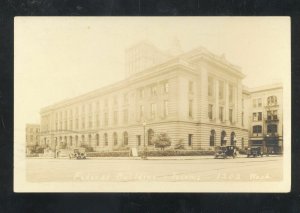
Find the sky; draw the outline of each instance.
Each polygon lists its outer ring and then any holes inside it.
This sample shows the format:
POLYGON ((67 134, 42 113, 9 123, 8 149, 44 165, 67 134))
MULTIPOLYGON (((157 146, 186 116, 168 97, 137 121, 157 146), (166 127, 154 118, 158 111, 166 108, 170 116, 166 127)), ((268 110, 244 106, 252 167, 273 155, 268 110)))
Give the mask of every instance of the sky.
POLYGON ((15 131, 24 132, 26 123, 40 123, 39 113, 41 108, 54 103, 83 94, 110 84, 125 78, 124 53, 126 48, 142 40, 148 40, 162 50, 166 50, 170 47, 172 39, 178 39, 184 52, 203 46, 216 55, 225 54, 226 59, 231 63, 240 67, 246 76, 242 83, 249 87, 253 87, 290 80, 290 23, 288 17, 237 17, 233 18, 227 17, 81 17, 15 17, 15 49, 14 54, 15 61, 14 80, 15 90, 15 131))

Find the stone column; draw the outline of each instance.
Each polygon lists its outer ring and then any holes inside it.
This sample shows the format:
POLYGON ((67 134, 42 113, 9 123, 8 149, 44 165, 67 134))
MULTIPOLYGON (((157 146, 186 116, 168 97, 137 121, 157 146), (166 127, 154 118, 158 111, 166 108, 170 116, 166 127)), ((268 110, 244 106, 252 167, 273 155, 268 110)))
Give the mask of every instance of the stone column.
POLYGON ((200 122, 208 122, 208 75, 206 67, 201 67, 200 78, 200 88, 201 86, 200 92, 200 96, 199 105, 201 106, 200 111, 200 122))
POLYGON ((229 123, 229 87, 228 82, 225 82, 225 107, 224 111, 225 119, 227 126, 229 123))
POLYGON ((214 103, 215 107, 214 105, 215 108, 214 113, 215 111, 214 115, 215 114, 213 118, 215 118, 216 122, 219 123, 220 123, 219 114, 219 80, 215 79, 215 104, 214 103))

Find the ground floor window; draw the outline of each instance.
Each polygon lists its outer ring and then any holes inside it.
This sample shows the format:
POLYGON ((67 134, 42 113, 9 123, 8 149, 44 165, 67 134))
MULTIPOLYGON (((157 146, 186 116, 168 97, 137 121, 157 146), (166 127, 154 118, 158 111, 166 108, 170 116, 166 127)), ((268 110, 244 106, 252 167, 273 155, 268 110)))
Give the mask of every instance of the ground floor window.
POLYGON ((141 146, 141 135, 137 135, 137 142, 138 146, 141 146))
POLYGON ((151 129, 149 129, 148 132, 148 145, 153 145, 152 138, 153 140, 154 135, 154 131, 151 129))
POLYGON ((210 146, 215 146, 215 133, 216 135, 215 130, 211 130, 210 139, 210 146))
POLYGON ((188 137, 188 145, 191 146, 192 146, 193 135, 191 134, 189 134, 188 137))
POLYGON ((224 131, 222 131, 221 136, 221 146, 227 145, 226 144, 226 132, 224 131))
POLYGON ((124 145, 128 145, 128 134, 129 133, 125 132, 123 133, 124 145))
POLYGON ((104 135, 104 138, 105 146, 108 146, 108 136, 106 132, 104 135))
POLYGON ((96 134, 96 145, 99 146, 99 134, 96 134))
POLYGON ((113 136, 114 145, 117 145, 118 143, 117 133, 115 132, 114 131, 113 136))

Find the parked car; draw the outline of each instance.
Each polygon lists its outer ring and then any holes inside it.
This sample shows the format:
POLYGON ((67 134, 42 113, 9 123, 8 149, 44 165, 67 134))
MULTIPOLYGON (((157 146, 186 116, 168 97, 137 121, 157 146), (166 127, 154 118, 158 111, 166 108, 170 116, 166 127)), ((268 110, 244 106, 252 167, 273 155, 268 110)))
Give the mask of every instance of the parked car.
POLYGON ((224 159, 227 159, 225 158, 230 157, 235 158, 237 155, 236 151, 237 151, 235 146, 221 146, 217 148, 215 154, 215 158, 219 158, 220 157, 224 159))
POLYGON ((86 153, 84 148, 81 148, 77 149, 73 149, 73 151, 69 153, 69 158, 71 159, 75 159, 73 158, 78 159, 86 159, 86 153))
POLYGON ((261 147, 250 147, 252 148, 248 148, 247 153, 247 157, 249 158, 251 156, 255 157, 259 156, 263 157, 263 153, 261 147))

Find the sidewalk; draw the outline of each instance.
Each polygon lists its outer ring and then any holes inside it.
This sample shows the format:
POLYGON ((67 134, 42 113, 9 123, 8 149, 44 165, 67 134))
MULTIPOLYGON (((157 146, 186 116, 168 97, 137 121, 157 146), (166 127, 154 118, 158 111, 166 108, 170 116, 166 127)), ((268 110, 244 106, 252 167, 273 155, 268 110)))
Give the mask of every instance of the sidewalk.
MULTIPOLYGON (((151 156, 147 157, 147 160, 189 160, 214 159, 214 156, 212 155, 208 156, 163 156, 153 157, 151 156)), ((142 158, 140 157, 87 157, 86 161, 87 160, 142 160, 142 158)), ((46 157, 29 157, 31 158, 26 158, 29 159, 70 159, 67 157, 54 158, 46 157)), ((238 155, 237 158, 247 158, 247 155, 238 155)), ((281 157, 281 155, 270 155, 267 157, 281 157)), ((232 159, 230 156, 228 159, 232 159)), ((258 157, 256 158, 260 158, 262 157, 258 157)), ((73 159, 71 160, 75 160, 77 159, 73 159)))

